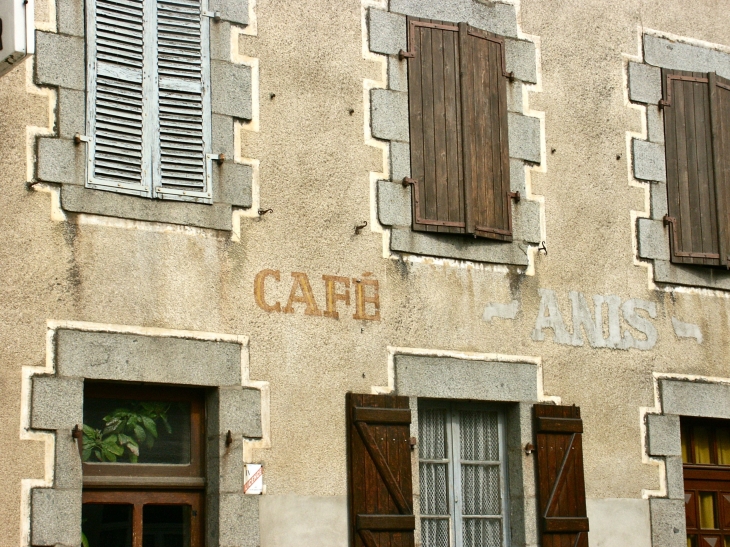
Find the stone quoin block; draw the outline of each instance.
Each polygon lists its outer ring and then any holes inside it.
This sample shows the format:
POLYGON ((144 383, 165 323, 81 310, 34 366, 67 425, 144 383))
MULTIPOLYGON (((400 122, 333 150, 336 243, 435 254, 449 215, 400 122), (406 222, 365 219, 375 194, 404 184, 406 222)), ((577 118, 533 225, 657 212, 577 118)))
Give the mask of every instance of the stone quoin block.
POLYGON ((85 50, 83 38, 52 33, 36 31, 35 83, 39 85, 64 87, 79 90, 85 90, 86 85, 85 76, 85 50))
POLYGON ((666 260, 670 260, 670 248, 668 228, 665 227, 662 220, 655 220, 644 218, 638 218, 637 223, 638 253, 641 258, 651 259, 666 260))
POLYGON ((241 119, 250 120, 252 116, 252 103, 251 99, 252 93, 252 80, 251 67, 247 66, 220 61, 212 60, 210 64, 211 70, 211 97, 212 113, 221 114, 241 119))
POLYGON ((211 162, 212 167, 214 200, 218 202, 229 203, 234 206, 247 208, 252 206, 252 184, 253 170, 250 165, 236 163, 230 159, 219 165, 214 161, 211 162))
POLYGON ((408 92, 408 85, 407 60, 400 60, 394 56, 388 57, 388 82, 390 90, 408 92))
POLYGON ((84 185, 86 154, 85 144, 77 145, 73 140, 47 137, 40 137, 38 141, 37 164, 37 178, 42 181, 69 184, 84 185))
POLYGON ((61 378, 53 376, 34 376, 32 383, 32 401, 31 424, 32 429, 53 430, 64 430, 69 436, 74 426, 83 422, 83 380, 75 378, 61 378))
POLYGON ((521 40, 505 39, 505 63, 507 72, 513 72, 516 79, 531 83, 536 83, 537 79, 536 54, 535 44, 529 41, 521 40))
POLYGON ((409 142, 409 119, 408 94, 382 89, 372 89, 371 94, 371 121, 373 137, 380 139, 405 142, 409 142))
MULTIPOLYGON (((86 135, 86 95, 83 91, 73 90, 65 88, 59 88, 58 93, 58 120, 59 136, 62 138, 71 139, 77 134, 86 135)), ((84 145, 81 149, 84 153, 84 158, 86 153, 84 145)))
POLYGON ((652 538, 652 545, 664 547, 686 547, 687 543, 685 521, 685 511, 684 500, 678 500, 657 498, 649 499, 650 503, 650 507, 652 538))
POLYGON ((663 145, 658 144, 638 139, 634 139, 632 143, 634 170, 634 177, 641 180, 666 182, 665 150, 663 145))
POLYGON ((730 54, 713 49, 692 45, 655 36, 648 34, 644 34, 644 58, 646 63, 659 67, 677 70, 700 72, 714 72, 725 78, 730 78, 730 54))
POLYGON ((403 178, 410 177, 411 172, 410 163, 410 146, 406 143, 396 142, 394 141, 390 143, 390 157, 391 179, 395 182, 402 182, 403 178))
POLYGON ((76 546, 81 544, 81 521, 82 489, 64 490, 45 488, 37 488, 32 490, 31 501, 31 545, 36 546, 76 546))
MULTIPOLYGON (((244 26, 249 24, 249 6, 247 0, 209 0, 208 7, 210 11, 219 13, 222 20, 238 25, 244 26)), ((211 20, 211 27, 222 23, 211 20)))
POLYGON ((406 17, 397 14, 376 9, 370 8, 368 12, 369 36, 369 47, 371 51, 389 55, 396 55, 401 50, 408 50, 407 37, 407 28, 406 17))
POLYGON ((662 96, 661 70, 659 68, 642 63, 630 62, 628 66, 629 84, 629 96, 632 101, 637 102, 655 105, 661 100, 662 96))
POLYGON ((59 34, 75 36, 80 37, 84 37, 85 33, 84 22, 85 24, 84 4, 84 0, 58 0, 56 7, 57 21, 57 29, 59 34))
POLYGON ((514 113, 508 113, 509 149, 509 154, 511 158, 521 159, 535 163, 540 163, 541 159, 540 140, 540 122, 539 118, 526 116, 514 113))
POLYGON ((377 184, 378 216, 380 223, 387 226, 397 225, 400 226, 411 226, 412 222, 411 217, 411 185, 405 187, 401 184, 395 182, 380 180, 377 184))

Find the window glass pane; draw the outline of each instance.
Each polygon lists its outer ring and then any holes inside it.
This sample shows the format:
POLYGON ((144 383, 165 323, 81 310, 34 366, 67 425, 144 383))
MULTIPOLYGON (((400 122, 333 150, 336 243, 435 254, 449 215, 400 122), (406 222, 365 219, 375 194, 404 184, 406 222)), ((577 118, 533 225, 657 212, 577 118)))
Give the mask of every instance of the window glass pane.
POLYGON ((711 492, 700 492, 699 495, 700 523, 700 528, 705 529, 716 529, 715 504, 715 493, 711 492))
POLYGON ((462 411, 460 415, 461 459, 471 461, 499 461, 499 453, 498 412, 462 411))
POLYGON ((435 408, 419 409, 419 459, 438 460, 447 459, 446 452, 446 409, 435 408))
POLYGON ((421 543, 422 547, 449 547, 449 521, 446 519, 433 519, 421 518, 421 543))
POLYGON ((693 428, 694 446, 694 463, 701 464, 708 464, 712 463, 711 454, 710 427, 704 426, 696 426, 693 428))
POLYGON ((691 446, 690 442, 689 429, 688 427, 681 427, 681 443, 682 459, 683 463, 691 463, 690 460, 691 446))
POLYGON ((500 468, 496 465, 487 466, 477 465, 461 465, 461 485, 463 502, 462 511, 463 515, 501 515, 500 477, 500 468))
POLYGON ((176 505, 145 505, 143 509, 143 547, 190 547, 190 506, 176 505))
POLYGON ((89 547, 132 547, 132 512, 133 506, 120 504, 84 504, 82 508, 82 534, 86 538, 89 547))
POLYGON ((419 411, 419 453, 421 460, 437 460, 435 461, 421 461, 419 465, 420 487, 420 506, 421 514, 428 515, 448 515, 448 482, 447 443, 446 429, 447 413, 446 409, 424 409, 419 411))
POLYGON ((463 519, 463 547, 502 547, 501 520, 493 519, 463 519))
POLYGON ((730 465, 730 429, 722 427, 718 427, 716 431, 717 453, 718 465, 730 465))
POLYGON ((421 462, 419 466, 420 484, 420 513, 426 515, 449 515, 448 502, 447 475, 447 464, 437 464, 421 462))
POLYGON ((96 398, 86 397, 84 403, 84 417, 83 460, 92 463, 107 462, 161 464, 186 464, 190 462, 191 427, 190 422, 191 407, 189 403, 172 401, 162 402, 96 398))

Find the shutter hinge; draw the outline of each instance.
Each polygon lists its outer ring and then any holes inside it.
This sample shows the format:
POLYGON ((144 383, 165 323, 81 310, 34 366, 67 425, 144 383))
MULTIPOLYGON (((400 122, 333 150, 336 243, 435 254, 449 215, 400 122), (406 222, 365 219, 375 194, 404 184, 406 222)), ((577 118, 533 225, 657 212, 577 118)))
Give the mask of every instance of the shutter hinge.
POLYGON ((533 444, 531 443, 527 443, 524 448, 526 456, 527 455, 531 455, 535 450, 535 448, 533 444))
POLYGON ((398 54, 398 57, 401 61, 406 58, 415 58, 415 52, 407 51, 401 49, 398 54))
POLYGON ((206 158, 209 160, 216 161, 218 165, 221 165, 226 160, 225 155, 221 153, 222 154, 206 154, 206 158))
POLYGON ((78 133, 74 135, 74 143, 77 145, 81 144, 82 142, 89 143, 91 142, 91 138, 87 136, 78 133))
POLYGON ((658 107, 661 111, 662 110, 666 107, 669 106, 669 102, 664 100, 665 99, 661 99, 658 103, 658 107))
POLYGON ((201 14, 202 16, 212 18, 215 22, 219 22, 221 19, 221 13, 217 11, 203 11, 201 14))
POLYGON ((664 215, 663 219, 663 223, 665 226, 674 225, 676 222, 676 218, 672 217, 667 214, 668 215, 664 215))
POLYGON ((409 185, 413 185, 417 184, 418 181, 415 179, 408 177, 404 177, 402 181, 403 188, 409 185))
POLYGON ((521 198, 521 195, 519 191, 515 191, 517 192, 508 192, 508 196, 513 199, 517 202, 520 202, 521 198))
POLYGON ((510 72, 506 74, 507 79, 511 82, 514 82, 515 78, 514 71, 510 71, 510 72))

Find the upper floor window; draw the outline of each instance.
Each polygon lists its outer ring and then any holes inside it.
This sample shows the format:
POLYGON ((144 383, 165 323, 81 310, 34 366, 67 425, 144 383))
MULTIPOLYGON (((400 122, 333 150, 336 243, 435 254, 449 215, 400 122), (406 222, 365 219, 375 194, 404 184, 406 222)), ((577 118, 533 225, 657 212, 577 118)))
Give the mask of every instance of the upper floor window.
POLYGON ((664 218, 665 225, 669 225, 671 261, 675 263, 727 267, 730 250, 730 210, 728 206, 730 178, 730 81, 711 73, 699 73, 662 69, 663 100, 659 103, 664 113, 668 213, 664 218))
POLYGON ((200 0, 89 0, 87 21, 88 97, 87 133, 90 137, 86 187, 146 197, 211 203, 212 199, 209 162, 211 117, 209 85, 208 20, 200 0))
POLYGON ((459 25, 409 18, 408 31, 409 51, 400 53, 408 57, 408 78, 409 100, 413 230, 429 232, 463 234, 505 241, 512 241, 512 198, 519 199, 519 194, 510 191, 510 166, 508 140, 507 80, 512 76, 506 72, 504 39, 463 23, 459 25))

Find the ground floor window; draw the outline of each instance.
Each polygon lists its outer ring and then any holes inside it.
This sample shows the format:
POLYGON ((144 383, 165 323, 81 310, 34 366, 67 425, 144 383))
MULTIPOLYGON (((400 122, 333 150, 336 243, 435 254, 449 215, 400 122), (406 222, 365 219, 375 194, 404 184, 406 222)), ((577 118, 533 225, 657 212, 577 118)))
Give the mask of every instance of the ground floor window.
POLYGON ((504 413, 499 407, 467 404, 444 401, 419 400, 418 422, 419 428, 419 460, 421 535, 423 547, 505 547, 509 545, 508 499, 504 413))
POLYGON ((80 453, 83 464, 83 481, 82 538, 84 547, 202 547, 204 526, 203 512, 205 480, 204 449, 205 434, 204 393, 200 390, 162 386, 87 382, 84 389, 84 421, 81 434, 80 453))
POLYGON ((703 419, 681 418, 682 457, 683 461, 687 538, 687 547, 730 547, 730 421, 703 419))

